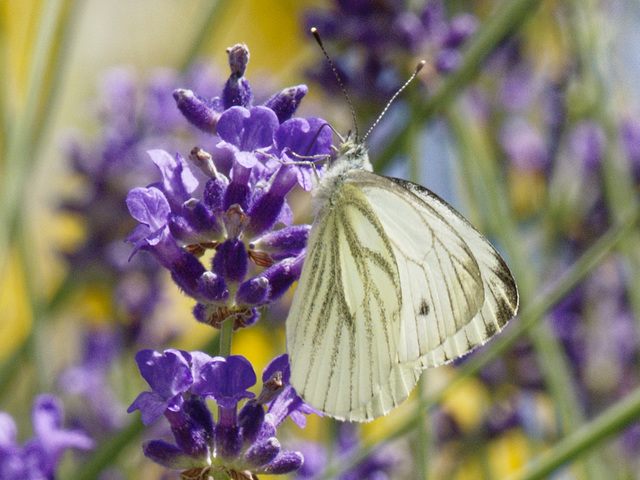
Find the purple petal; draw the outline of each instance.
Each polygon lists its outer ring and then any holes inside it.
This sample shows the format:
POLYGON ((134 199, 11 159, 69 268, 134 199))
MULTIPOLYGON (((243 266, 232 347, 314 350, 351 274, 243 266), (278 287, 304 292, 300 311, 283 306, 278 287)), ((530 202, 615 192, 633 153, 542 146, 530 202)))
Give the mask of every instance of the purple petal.
POLYGON ((144 224, 149 226, 151 231, 155 231, 167 224, 169 215, 171 212, 169 204, 163 192, 154 187, 144 188, 139 187, 132 190, 127 194, 126 203, 128 208, 133 218, 144 224))
POLYGON ((160 171, 163 180, 162 185, 164 192, 169 202, 174 210, 178 210, 180 205, 190 198, 190 194, 198 187, 198 181, 191 171, 186 162, 178 153, 175 158, 163 150, 157 149, 146 152, 160 171))
POLYGON ((17 431, 17 427, 13 418, 8 413, 4 412, 0 412, 0 447, 8 447, 16 445, 17 431))
POLYGON ((154 393, 144 392, 132 403, 128 410, 129 413, 137 409, 141 410, 144 425, 154 422, 167 409, 178 410, 182 404, 181 394, 189 390, 193 383, 193 379, 189 364, 191 357, 187 352, 170 349, 162 353, 151 350, 142 350, 135 355, 141 374, 151 387, 154 393), (164 410, 160 411, 162 405, 164 410))
POLYGON ((242 151, 249 152, 261 148, 270 146, 273 142, 273 135, 279 125, 278 119, 275 113, 269 108, 260 106, 249 109, 241 107, 233 107, 224 112, 218 123, 217 131, 219 136, 225 141, 233 145, 242 151))
POLYGON ((136 410, 140 410, 142 423, 147 426, 153 423, 167 411, 167 401, 155 393, 151 392, 141 392, 138 396, 127 409, 127 413, 131 413, 136 410))
POLYGON ((300 156, 305 157, 311 157, 319 155, 329 155, 331 152, 331 140, 332 134, 327 121, 321 118, 314 117, 306 119, 300 118, 296 118, 288 120, 278 127, 275 133, 275 139, 276 147, 281 154, 286 148, 300 156))
POLYGON ((229 409, 235 408, 238 402, 243 398, 252 398, 256 395, 246 390, 256 383, 256 376, 250 363, 246 358, 236 355, 231 355, 225 359, 221 357, 216 357, 210 362, 204 365, 201 371, 201 382, 197 386, 194 393, 204 396, 212 396, 221 407, 229 409))

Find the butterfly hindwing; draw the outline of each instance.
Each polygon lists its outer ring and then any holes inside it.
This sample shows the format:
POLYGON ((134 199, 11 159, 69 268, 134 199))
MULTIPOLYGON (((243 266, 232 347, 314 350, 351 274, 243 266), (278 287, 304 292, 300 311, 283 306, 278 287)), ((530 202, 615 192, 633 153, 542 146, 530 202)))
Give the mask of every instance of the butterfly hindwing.
POLYGON ((309 403, 337 419, 368 420, 387 412, 405 398, 417 379, 413 368, 406 372, 391 373, 397 362, 396 336, 400 328, 401 300, 400 278, 392 246, 371 206, 359 189, 346 183, 340 186, 329 203, 322 208, 317 217, 308 241, 305 262, 287 321, 287 347, 290 357, 291 381, 299 394, 309 403), (406 390, 397 398, 387 386, 391 381, 406 390))

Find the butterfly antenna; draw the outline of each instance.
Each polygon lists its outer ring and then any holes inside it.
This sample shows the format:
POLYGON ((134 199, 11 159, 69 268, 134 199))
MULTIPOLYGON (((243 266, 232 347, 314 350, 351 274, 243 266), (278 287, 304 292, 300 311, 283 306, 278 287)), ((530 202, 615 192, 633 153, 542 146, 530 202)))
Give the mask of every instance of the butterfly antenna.
POLYGON ((359 137, 358 126, 354 109, 349 96, 346 90, 338 72, 333 62, 327 52, 323 44, 319 34, 316 28, 312 26, 311 32, 322 51, 329 64, 336 79, 348 104, 349 108, 352 118, 356 135, 356 139, 359 137))
POLYGON ((364 136, 362 140, 364 142, 371 132, 377 125, 386 113, 394 101, 405 89, 412 81, 420 71, 424 67, 426 62, 423 60, 418 63, 412 75, 410 77, 396 92, 391 98, 386 105, 381 113, 367 132, 364 136))

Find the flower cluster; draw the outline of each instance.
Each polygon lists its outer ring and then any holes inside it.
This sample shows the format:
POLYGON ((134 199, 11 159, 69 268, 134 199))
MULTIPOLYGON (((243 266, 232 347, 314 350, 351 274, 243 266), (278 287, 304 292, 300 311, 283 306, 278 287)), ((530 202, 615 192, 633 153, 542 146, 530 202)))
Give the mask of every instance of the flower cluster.
POLYGON ((227 472, 234 478, 253 479, 256 473, 283 474, 297 470, 304 463, 301 453, 284 450, 275 436, 278 426, 289 416, 302 428, 307 420, 304 415, 315 411, 300 399, 289 384, 289 369, 288 358, 285 354, 276 358, 264 369, 262 390, 257 397, 247 390, 256 383, 256 376, 250 363, 243 356, 211 357, 202 352, 188 352, 176 350, 166 350, 162 353, 143 349, 135 356, 141 374, 152 388, 152 392, 142 392, 127 411, 140 410, 143 424, 150 425, 164 415, 170 425, 175 444, 160 440, 150 440, 143 445, 144 455, 163 466, 182 471, 182 479, 205 479, 215 471, 227 472), (218 405, 218 418, 216 423, 205 403, 205 399, 213 399, 218 405), (243 399, 248 399, 239 411, 238 406, 243 399))
POLYGON ((32 411, 32 418, 34 437, 21 445, 17 443, 17 427, 12 417, 4 412, 0 412, 0 479, 40 480, 53 478, 59 465, 65 450, 72 448, 87 450, 93 448, 94 442, 82 432, 74 430, 66 430, 62 428, 63 413, 62 402, 57 397, 47 394, 42 394, 34 399, 32 411))
MULTIPOLYGON (((443 0, 429 0, 418 9, 414 9, 405 1, 375 1, 366 0, 354 2, 337 1, 334 10, 315 10, 307 14, 305 21, 307 28, 316 27, 324 39, 334 43, 332 53, 337 49, 341 54, 333 60, 349 92, 360 96, 366 101, 386 102, 406 80, 408 74, 399 66, 416 64, 414 57, 427 60, 427 71, 444 74, 458 68, 462 58, 459 50, 466 40, 476 32, 478 22, 474 15, 466 13, 457 14, 448 19, 443 0)), ((329 68, 324 61, 322 66, 311 73, 312 78, 327 88, 337 85, 329 68)))
POLYGON ((160 263, 169 270, 174 281, 186 294, 198 301, 193 313, 199 321, 218 327, 228 318, 233 318, 235 328, 251 325, 257 320, 256 308, 278 299, 300 275, 309 225, 292 225, 292 212, 284 197, 297 185, 310 190, 313 171, 311 159, 325 158, 331 152, 331 133, 321 118, 291 118, 307 90, 303 85, 286 89, 270 98, 264 105, 254 106, 251 86, 243 76, 249 56, 245 45, 238 45, 228 50, 231 75, 220 96, 209 100, 182 88, 174 92, 178 107, 191 123, 210 133, 215 132, 220 140, 210 153, 196 146, 191 152, 188 159, 199 168, 194 172, 180 154, 173 156, 161 149, 147 152, 162 175, 162 180, 145 188, 135 188, 127 195, 127 205, 132 216, 141 223, 127 239, 135 245, 134 253, 141 249, 151 252, 160 263), (199 258, 209 249, 215 250, 209 269, 205 268, 199 258), (255 274, 250 262, 265 269, 255 274))

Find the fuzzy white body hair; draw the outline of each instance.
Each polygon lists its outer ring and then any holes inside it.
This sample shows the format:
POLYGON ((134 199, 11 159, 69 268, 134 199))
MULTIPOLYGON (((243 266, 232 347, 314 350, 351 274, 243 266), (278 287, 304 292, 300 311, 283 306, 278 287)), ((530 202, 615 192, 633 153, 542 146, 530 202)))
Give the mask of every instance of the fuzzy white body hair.
POLYGON ((326 205, 331 205, 334 192, 346 181, 349 173, 355 170, 359 170, 374 171, 369 159, 367 150, 363 143, 358 142, 354 137, 350 136, 340 146, 339 153, 335 161, 327 165, 319 182, 313 190, 313 194, 312 205, 314 214, 317 214, 322 207, 326 205))

